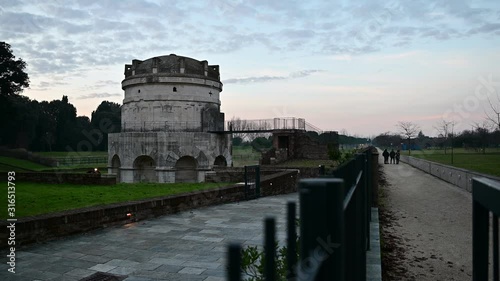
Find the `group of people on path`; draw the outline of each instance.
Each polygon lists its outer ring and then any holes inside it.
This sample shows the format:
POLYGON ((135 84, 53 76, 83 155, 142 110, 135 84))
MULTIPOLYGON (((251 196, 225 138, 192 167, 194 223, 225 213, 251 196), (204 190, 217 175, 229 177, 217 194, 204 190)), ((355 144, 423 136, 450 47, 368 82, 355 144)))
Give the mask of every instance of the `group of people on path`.
POLYGON ((400 156, 400 150, 397 150, 396 152, 392 149, 389 153, 387 149, 385 149, 382 154, 384 158, 384 164, 389 164, 389 157, 390 159, 390 164, 399 164, 400 156))

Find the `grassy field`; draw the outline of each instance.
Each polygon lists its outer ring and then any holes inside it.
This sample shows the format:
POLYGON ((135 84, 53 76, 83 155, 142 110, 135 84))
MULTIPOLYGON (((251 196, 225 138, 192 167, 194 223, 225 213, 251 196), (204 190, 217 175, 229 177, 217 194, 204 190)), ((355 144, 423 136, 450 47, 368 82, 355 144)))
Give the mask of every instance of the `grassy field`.
POLYGON ((233 146, 233 153, 232 157, 233 161, 233 166, 237 167, 241 167, 247 165, 252 165, 259 164, 259 160, 261 156, 261 154, 253 149, 251 146, 233 146))
MULTIPOLYGON (((412 156, 440 163, 470 170, 482 173, 496 176, 500 176, 500 149, 486 149, 485 154, 479 151, 460 149, 453 149, 453 165, 451 162, 451 150, 448 149, 445 154, 444 150, 428 150, 412 151, 410 156, 412 156)), ((406 150, 401 155, 407 155, 406 150)))
POLYGON ((75 164, 65 165, 63 164, 59 167, 55 168, 42 165, 34 162, 8 157, 0 157, 0 172, 10 171, 12 170, 20 172, 26 171, 45 172, 55 171, 70 172, 85 172, 89 169, 94 168, 98 168, 103 173, 107 173, 107 161, 98 161, 98 163, 90 163, 84 158, 89 157, 103 157, 107 158, 108 152, 104 151, 77 152, 75 151, 53 151, 51 152, 34 152, 35 155, 39 155, 45 157, 74 159, 75 164), (79 159, 81 159, 81 163, 77 163, 79 159))
MULTIPOLYGON (((178 194, 193 191, 221 187, 229 185, 229 183, 184 183, 162 184, 119 184, 111 186, 80 185, 60 184, 46 184, 38 183, 16 182, 16 218, 49 213, 60 211, 107 204, 121 202, 178 194)), ((0 202, 7 202, 7 191, 0 193, 0 202)), ((3 219, 7 218, 7 208, 0 209, 0 218, 3 219)))
POLYGON ((25 160, 8 157, 0 156, 0 164, 2 164, 0 167, 3 171, 3 169, 12 170, 12 169, 17 167, 22 170, 36 171, 40 171, 45 169, 49 169, 51 167, 45 166, 40 164, 25 160))
POLYGON ((85 173, 89 169, 93 168, 97 168, 103 173, 107 173, 107 163, 89 164, 82 164, 72 165, 57 167, 52 167, 46 166, 33 162, 26 160, 8 157, 0 156, 0 172, 12 171, 23 172, 48 172, 52 171, 71 172, 80 172, 85 173))

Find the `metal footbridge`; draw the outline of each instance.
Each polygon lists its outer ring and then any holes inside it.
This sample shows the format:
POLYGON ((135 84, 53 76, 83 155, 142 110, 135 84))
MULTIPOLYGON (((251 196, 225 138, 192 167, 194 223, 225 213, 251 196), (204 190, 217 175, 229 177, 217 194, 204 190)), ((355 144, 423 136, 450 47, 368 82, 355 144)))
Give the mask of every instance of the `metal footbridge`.
POLYGON ((319 128, 307 122, 303 118, 287 117, 285 118, 262 119, 254 120, 247 120, 235 119, 227 122, 226 127, 224 131, 209 131, 212 133, 226 134, 249 133, 269 133, 279 131, 289 131, 293 130, 300 131, 313 131, 319 134, 324 133, 319 128))

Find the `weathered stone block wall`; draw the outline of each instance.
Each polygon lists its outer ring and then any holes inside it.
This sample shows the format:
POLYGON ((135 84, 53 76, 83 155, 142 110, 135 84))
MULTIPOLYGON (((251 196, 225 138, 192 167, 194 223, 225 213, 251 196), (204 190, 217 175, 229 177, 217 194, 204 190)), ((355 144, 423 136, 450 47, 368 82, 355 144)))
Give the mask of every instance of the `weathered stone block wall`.
POLYGON ((329 159, 328 152, 328 144, 332 144, 333 146, 338 147, 338 134, 335 132, 324 133, 327 135, 324 138, 323 142, 313 139, 303 131, 292 130, 288 131, 279 131, 273 132, 273 150, 268 154, 263 154, 262 161, 263 164, 270 164, 270 158, 272 157, 276 158, 275 163, 279 163, 287 159, 322 159, 326 160, 329 159), (288 146, 287 150, 283 147, 279 146, 279 137, 288 137, 288 146), (281 153, 279 152, 281 148, 281 153))
POLYGON ((464 169, 454 167, 422 159, 404 155, 401 155, 401 161, 421 170, 438 178, 461 188, 469 192, 473 191, 472 190, 472 177, 483 177, 491 179, 496 181, 500 181, 500 178, 493 176, 479 173, 464 169))
POLYGON ((261 177, 261 196, 268 196, 275 195, 284 194, 297 191, 297 187, 298 171, 296 170, 288 170, 275 174, 261 177))
POLYGON ((154 174, 150 177, 152 182, 175 182, 175 176, 172 176, 171 171, 175 174, 177 161, 184 156, 190 156, 196 159, 198 178, 202 179, 205 171, 211 169, 214 165, 215 159, 219 156, 223 156, 230 167, 232 160, 230 152, 231 144, 231 138, 227 135, 222 135, 200 132, 146 132, 142 133, 138 132, 126 132, 128 133, 109 134, 108 139, 108 155, 110 172, 118 170, 113 165, 113 159, 117 157, 121 165, 119 170, 121 182, 138 182, 134 177, 134 172, 139 169, 134 168, 134 161, 140 156, 146 156, 151 157, 153 164, 151 168, 154 174))
POLYGON ((321 144, 311 138, 305 134, 297 134, 295 142, 295 148, 296 152, 295 157, 301 159, 322 159, 326 160, 329 159, 328 154, 328 149, 326 144, 321 144))
MULTIPOLYGON (((226 167, 224 168, 217 168, 212 172, 206 173, 205 178, 206 182, 244 182, 244 167, 226 167)), ((261 166, 261 171, 260 169, 261 176, 272 175, 276 174, 276 173, 284 171, 284 169, 272 167, 273 168, 268 168, 261 166)))
MULTIPOLYGON (((18 219, 16 223, 16 248, 34 242, 40 242, 68 235, 85 232, 95 229, 132 222, 199 207, 245 200, 244 185, 239 185, 232 186, 177 195, 115 204, 105 206, 93 207, 18 219), (130 218, 127 214, 131 214, 130 218)), ((261 195, 265 196, 295 192, 297 188, 297 171, 285 171, 266 176, 261 179, 261 195)), ((7 222, 4 220, 0 222, 0 226, 4 231, 0 232, 0 249, 8 246, 7 242, 8 234, 6 230, 7 222)))
POLYGON ((320 176, 319 171, 319 167, 291 167, 286 166, 288 167, 282 167, 282 169, 289 170, 298 170, 299 172, 298 176, 299 176, 300 179, 309 178, 315 178, 320 176))

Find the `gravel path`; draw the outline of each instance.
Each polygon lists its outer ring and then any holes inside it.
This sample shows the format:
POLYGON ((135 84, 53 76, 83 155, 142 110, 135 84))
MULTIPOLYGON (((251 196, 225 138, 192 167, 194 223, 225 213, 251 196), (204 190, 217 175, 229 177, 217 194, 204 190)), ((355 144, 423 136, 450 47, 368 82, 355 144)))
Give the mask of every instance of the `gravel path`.
POLYGON ((434 281, 441 280, 471 280, 472 270, 472 203, 471 194, 412 167, 406 164, 383 164, 383 158, 379 157, 388 185, 383 189, 385 200, 385 208, 392 219, 385 227, 386 234, 398 241, 403 250, 400 256, 399 266, 393 266, 398 270, 406 272, 406 279, 398 280, 416 280, 421 281, 430 280, 434 281))

